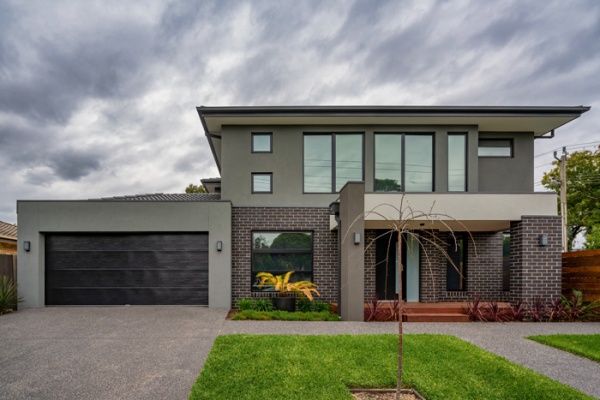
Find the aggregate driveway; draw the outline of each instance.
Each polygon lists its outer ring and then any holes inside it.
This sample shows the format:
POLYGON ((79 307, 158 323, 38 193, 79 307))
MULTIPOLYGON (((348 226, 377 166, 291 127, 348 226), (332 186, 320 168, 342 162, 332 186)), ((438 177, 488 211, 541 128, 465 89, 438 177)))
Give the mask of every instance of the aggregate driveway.
POLYGON ((226 317, 227 311, 196 307, 50 307, 22 311, 0 317, 0 399, 187 399, 190 390, 226 317))
MULTIPOLYGON (((187 399, 189 392, 203 365, 216 337, 221 334, 239 333, 260 334, 336 334, 397 333, 397 323, 246 321, 225 321, 227 311, 200 307, 50 307, 22 311, 0 317, 0 399, 149 399, 187 399)), ((597 383, 600 375, 600 364, 589 360, 524 339, 525 335, 567 333, 587 334, 600 332, 600 323, 404 323, 404 333, 438 333, 454 335, 596 397, 600 399, 600 387, 597 383)))

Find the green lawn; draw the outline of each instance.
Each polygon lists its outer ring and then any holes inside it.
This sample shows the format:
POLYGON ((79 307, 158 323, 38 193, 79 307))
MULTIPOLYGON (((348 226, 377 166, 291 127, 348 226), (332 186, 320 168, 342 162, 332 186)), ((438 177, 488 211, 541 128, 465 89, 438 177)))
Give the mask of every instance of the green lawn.
MULTIPOLYGON (((190 399, 258 399, 314 399, 327 400, 352 399, 346 388, 378 388, 395 387, 397 374, 397 335, 346 335, 324 336, 280 335, 228 335, 218 337, 202 371, 190 394, 190 399)), ((414 388, 429 400, 442 399, 561 399, 593 399, 578 391, 454 337, 445 335, 404 335, 404 386, 414 388)))
POLYGON ((588 335, 558 335, 541 335, 527 337, 530 339, 546 345, 570 352, 571 353, 588 358, 594 361, 600 362, 600 334, 588 335))

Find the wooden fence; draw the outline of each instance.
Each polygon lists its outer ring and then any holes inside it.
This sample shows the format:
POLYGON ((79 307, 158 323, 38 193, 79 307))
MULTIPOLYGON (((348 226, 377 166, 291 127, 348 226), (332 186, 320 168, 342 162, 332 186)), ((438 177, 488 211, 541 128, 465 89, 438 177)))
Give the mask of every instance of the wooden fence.
POLYGON ((15 283, 17 279, 17 255, 12 255, 0 254, 0 275, 5 275, 9 277, 15 283))
POLYGON ((591 301, 600 300, 600 250, 591 250, 587 251, 581 251, 562 253, 562 295, 569 296, 573 289, 582 290, 585 301, 591 301))

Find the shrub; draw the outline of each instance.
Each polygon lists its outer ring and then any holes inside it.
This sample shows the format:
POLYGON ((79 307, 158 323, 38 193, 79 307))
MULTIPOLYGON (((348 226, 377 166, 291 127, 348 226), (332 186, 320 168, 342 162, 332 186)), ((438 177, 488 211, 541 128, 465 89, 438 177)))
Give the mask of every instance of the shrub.
POLYGON ((311 301, 306 298, 300 298, 297 302, 297 307, 300 312, 314 312, 331 311, 330 304, 322 301, 317 300, 311 301))
POLYGON ((239 310, 243 311, 246 310, 250 310, 254 309, 255 305, 255 301, 252 299, 241 299, 239 300, 238 301, 238 306, 239 310))
POLYGON ((18 303, 22 301, 17 292, 17 284, 10 279, 6 276, 0 276, 0 315, 11 312, 16 311, 18 303))
POLYGON ((515 321, 523 321, 523 320, 527 315, 527 309, 526 305, 522 299, 518 299, 511 307, 510 311, 510 318, 515 321))
POLYGON ((485 317, 481 303, 481 294, 477 294, 472 301, 467 303, 466 310, 468 316, 471 321, 487 321, 486 317, 485 317))
POLYGON ((584 302, 582 292, 574 289, 570 298, 562 297, 562 305, 564 309, 563 313, 566 319, 574 321, 575 320, 593 320, 600 319, 600 301, 588 302, 584 302))
POLYGON ((274 306, 271 300, 269 299, 263 298, 259 298, 261 299, 256 299, 254 300, 254 304, 252 309, 256 311, 266 311, 266 312, 274 310, 274 306))
POLYGON ((327 311, 317 312, 291 312, 276 310, 277 311, 262 312, 251 310, 246 310, 236 314, 231 318, 234 320, 273 320, 296 321, 339 321, 340 317, 327 311))

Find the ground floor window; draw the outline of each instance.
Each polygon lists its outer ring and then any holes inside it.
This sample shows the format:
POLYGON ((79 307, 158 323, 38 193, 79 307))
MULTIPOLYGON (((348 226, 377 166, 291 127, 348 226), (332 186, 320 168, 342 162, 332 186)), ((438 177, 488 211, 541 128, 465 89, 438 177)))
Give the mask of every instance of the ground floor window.
POLYGON ((252 233, 252 260, 251 273, 252 291, 273 291, 272 287, 263 286, 262 288, 258 288, 258 280, 255 275, 260 272, 268 272, 274 275, 281 275, 291 270, 296 271, 291 277, 291 281, 307 280, 312 281, 313 275, 313 232, 284 231, 257 231, 252 233))
POLYGON ((463 291, 467 290, 466 284, 467 268, 467 239, 465 234, 459 233, 454 234, 455 238, 450 237, 447 250, 448 257, 447 268, 447 291, 463 291))

